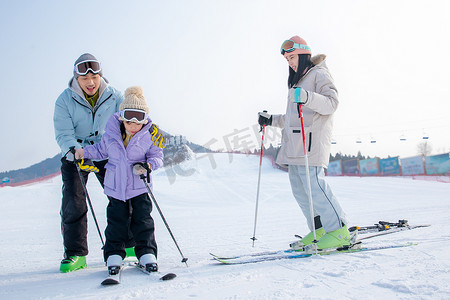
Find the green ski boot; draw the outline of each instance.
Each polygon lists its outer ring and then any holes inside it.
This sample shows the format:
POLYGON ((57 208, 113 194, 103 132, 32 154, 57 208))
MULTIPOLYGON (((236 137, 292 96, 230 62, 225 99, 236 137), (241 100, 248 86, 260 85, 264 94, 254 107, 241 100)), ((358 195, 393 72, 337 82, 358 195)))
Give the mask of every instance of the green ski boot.
POLYGON ((350 244, 351 237, 349 232, 347 228, 348 227, 344 225, 342 228, 327 233, 318 241, 317 246, 318 249, 339 248, 350 244))
MULTIPOLYGON (((296 241, 290 244, 290 248, 293 250, 298 251, 302 251, 304 246, 308 245, 313 243, 314 239, 314 235, 313 232, 310 232, 304 237, 298 241, 296 241)), ((316 239, 318 240, 323 236, 325 235, 325 230, 321 227, 315 231, 316 233, 316 239)))
POLYGON ((87 267, 86 260, 86 256, 70 256, 66 258, 65 258, 61 261, 60 268, 60 272, 64 273, 74 271, 85 268, 87 267))
POLYGON ((130 248, 125 248, 126 256, 126 258, 130 258, 137 259, 136 256, 134 247, 128 247, 130 248))

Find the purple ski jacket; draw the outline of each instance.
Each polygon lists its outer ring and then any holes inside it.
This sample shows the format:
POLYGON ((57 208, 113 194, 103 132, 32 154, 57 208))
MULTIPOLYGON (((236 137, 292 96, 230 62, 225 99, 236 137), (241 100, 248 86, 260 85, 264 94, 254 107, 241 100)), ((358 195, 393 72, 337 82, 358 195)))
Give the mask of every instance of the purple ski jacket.
MULTIPOLYGON (((100 143, 92 145, 88 145, 84 147, 84 157, 89 159, 100 160, 109 159, 105 167, 106 171, 104 183, 104 193, 109 196, 119 200, 125 201, 134 197, 148 192, 142 179, 133 173, 133 165, 138 162, 146 162, 152 165, 153 171, 163 166, 163 150, 153 143, 149 130, 152 124, 151 118, 148 118, 148 123, 143 126, 141 130, 132 137, 127 147, 125 147, 121 136, 119 114, 115 113, 109 119, 106 125, 104 134, 100 143)), ((152 187, 151 180, 148 186, 152 187)))

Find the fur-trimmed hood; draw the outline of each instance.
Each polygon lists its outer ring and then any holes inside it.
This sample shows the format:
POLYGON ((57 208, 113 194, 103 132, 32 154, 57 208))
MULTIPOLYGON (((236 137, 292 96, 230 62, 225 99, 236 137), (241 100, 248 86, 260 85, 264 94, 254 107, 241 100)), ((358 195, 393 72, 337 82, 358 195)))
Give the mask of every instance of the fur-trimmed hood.
POLYGON ((326 57, 326 55, 324 54, 319 54, 317 55, 316 55, 312 57, 311 56, 311 61, 316 67, 316 65, 320 65, 321 63, 325 61, 326 57))

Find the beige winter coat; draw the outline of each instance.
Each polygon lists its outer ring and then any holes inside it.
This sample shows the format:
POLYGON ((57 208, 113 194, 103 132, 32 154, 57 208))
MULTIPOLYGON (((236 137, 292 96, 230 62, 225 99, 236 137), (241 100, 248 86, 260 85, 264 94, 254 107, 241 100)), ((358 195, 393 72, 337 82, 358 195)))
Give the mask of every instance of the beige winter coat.
MULTIPOLYGON (((317 166, 327 168, 329 161, 333 120, 333 114, 337 108, 338 104, 338 93, 325 62, 326 56, 322 54, 312 57, 313 66, 294 87, 300 87, 307 92, 308 100, 303 106, 306 146, 308 153, 308 161, 310 166, 317 166)), ((293 100, 293 87, 289 92, 286 114, 282 115, 273 115, 272 125, 277 127, 282 128, 282 144, 276 160, 277 164, 284 165, 304 165, 305 163, 301 125, 297 105, 293 100)))

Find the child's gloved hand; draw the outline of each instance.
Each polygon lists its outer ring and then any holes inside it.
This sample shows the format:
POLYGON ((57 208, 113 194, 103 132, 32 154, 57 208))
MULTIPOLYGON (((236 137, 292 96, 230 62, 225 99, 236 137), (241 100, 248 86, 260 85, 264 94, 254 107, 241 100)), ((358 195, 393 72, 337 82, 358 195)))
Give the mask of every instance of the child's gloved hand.
POLYGON ((93 163, 90 159, 84 159, 84 158, 80 160, 82 161, 77 162, 78 165, 81 170, 87 172, 92 172, 96 173, 100 171, 99 170, 93 163))
POLYGON ((141 175, 147 173, 151 173, 152 169, 152 165, 149 163, 144 163, 138 162, 133 165, 133 173, 136 175, 141 175))

